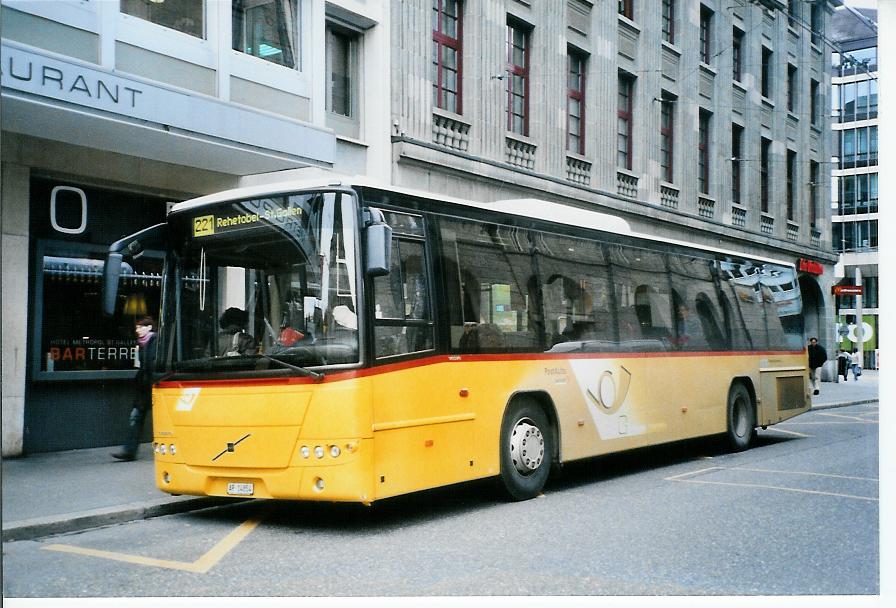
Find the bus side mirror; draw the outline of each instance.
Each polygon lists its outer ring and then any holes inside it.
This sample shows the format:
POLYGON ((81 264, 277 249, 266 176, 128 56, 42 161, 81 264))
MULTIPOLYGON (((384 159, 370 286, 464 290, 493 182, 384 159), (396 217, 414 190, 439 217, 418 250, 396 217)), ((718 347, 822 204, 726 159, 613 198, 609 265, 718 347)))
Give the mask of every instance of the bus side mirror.
POLYGON ((108 316, 112 316, 115 312, 118 289, 123 259, 122 253, 109 252, 104 262, 103 281, 103 313, 108 316))
POLYGON ((366 273, 370 276, 381 276, 389 274, 391 266, 391 252, 392 228, 385 223, 375 223, 368 226, 365 231, 366 267, 366 273))

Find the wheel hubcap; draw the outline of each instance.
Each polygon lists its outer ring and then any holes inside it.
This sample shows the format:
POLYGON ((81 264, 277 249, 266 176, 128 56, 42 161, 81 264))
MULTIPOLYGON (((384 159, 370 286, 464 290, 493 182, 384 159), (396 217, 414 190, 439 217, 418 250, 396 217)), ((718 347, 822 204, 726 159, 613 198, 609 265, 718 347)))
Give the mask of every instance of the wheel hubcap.
POLYGON ((516 469, 521 475, 529 475, 539 468, 544 458, 545 446, 544 436, 538 427, 532 424, 530 419, 520 419, 514 427, 510 439, 510 448, 511 458, 516 469))

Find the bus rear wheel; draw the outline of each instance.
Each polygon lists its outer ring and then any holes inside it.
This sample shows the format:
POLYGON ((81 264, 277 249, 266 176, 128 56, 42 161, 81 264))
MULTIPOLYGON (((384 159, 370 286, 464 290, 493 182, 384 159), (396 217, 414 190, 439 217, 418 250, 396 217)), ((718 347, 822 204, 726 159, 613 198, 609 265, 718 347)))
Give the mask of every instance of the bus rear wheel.
POLYGON ((750 393, 742 383, 734 383, 729 391, 727 409, 727 441, 729 446, 733 451, 738 452, 748 449, 756 436, 756 423, 755 408, 750 393))
POLYGON ((511 498, 518 501, 527 500, 539 495, 545 484, 549 475, 554 453, 553 436, 548 419, 541 407, 532 399, 519 399, 511 403, 505 413, 501 428, 500 449, 501 477, 504 487, 511 498))

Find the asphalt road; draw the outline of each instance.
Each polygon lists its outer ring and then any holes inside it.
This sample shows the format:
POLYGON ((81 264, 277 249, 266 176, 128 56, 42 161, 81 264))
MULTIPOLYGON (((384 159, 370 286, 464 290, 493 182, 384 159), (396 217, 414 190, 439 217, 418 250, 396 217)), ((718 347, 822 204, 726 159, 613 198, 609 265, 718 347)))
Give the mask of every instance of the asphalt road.
POLYGON ((190 596, 537 596, 876 595, 880 590, 878 403, 809 413, 761 433, 756 447, 741 454, 726 453, 717 441, 700 440, 595 459, 567 466, 539 498, 519 503, 504 502, 492 481, 467 484, 390 500, 370 506, 250 501, 232 506, 129 523, 79 533, 3 544, 3 594, 7 598, 190 596))

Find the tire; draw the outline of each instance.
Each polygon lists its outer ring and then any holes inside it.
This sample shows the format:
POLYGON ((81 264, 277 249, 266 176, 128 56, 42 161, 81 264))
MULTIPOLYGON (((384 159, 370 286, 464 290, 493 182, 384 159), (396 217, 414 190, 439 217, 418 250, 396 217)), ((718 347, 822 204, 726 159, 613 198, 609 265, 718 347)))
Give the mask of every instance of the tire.
POLYGON ((505 411, 500 434, 500 462, 501 478, 505 489, 512 500, 519 501, 531 499, 539 495, 549 476, 552 464, 554 451, 553 432, 547 417, 541 407, 532 399, 524 398, 514 400, 505 411))
POLYGON ((728 445, 732 451, 739 452, 746 450, 750 447, 756 435, 756 416, 755 405, 746 387, 740 383, 734 383, 729 391, 727 407, 727 429, 726 434, 728 445))

